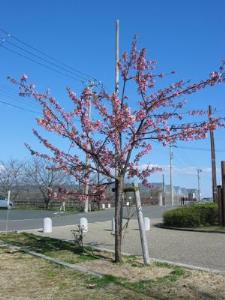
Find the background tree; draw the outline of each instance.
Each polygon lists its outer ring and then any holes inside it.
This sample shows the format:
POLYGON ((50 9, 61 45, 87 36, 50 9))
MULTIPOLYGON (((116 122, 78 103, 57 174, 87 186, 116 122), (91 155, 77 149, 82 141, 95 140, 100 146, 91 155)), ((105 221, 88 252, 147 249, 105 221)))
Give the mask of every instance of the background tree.
POLYGON ((55 133, 68 141, 71 146, 71 152, 69 153, 53 144, 43 137, 37 130, 33 130, 34 134, 38 139, 52 154, 45 154, 37 152, 27 145, 32 154, 42 158, 54 164, 53 170, 62 170, 75 177, 78 182, 86 183, 90 175, 99 171, 106 179, 104 184, 115 183, 115 261, 121 261, 122 214, 123 208, 123 191, 125 175, 139 178, 143 184, 148 184, 148 178, 151 174, 159 169, 154 167, 150 164, 144 168, 140 168, 141 158, 152 151, 152 141, 157 141, 164 145, 175 143, 179 140, 185 141, 205 138, 208 130, 212 130, 218 126, 224 126, 219 118, 211 118, 209 123, 206 115, 206 122, 201 119, 205 112, 193 111, 189 113, 196 119, 192 123, 183 120, 186 114, 182 114, 182 109, 185 103, 184 97, 194 93, 208 86, 213 86, 224 81, 224 62, 217 72, 212 72, 207 79, 193 84, 187 81, 180 80, 173 83, 164 88, 160 88, 161 84, 156 86, 156 81, 174 72, 166 74, 155 72, 156 61, 146 59, 146 49, 137 50, 136 41, 134 39, 129 56, 125 51, 119 64, 121 77, 123 82, 120 96, 118 93, 107 93, 104 88, 86 86, 79 96, 68 87, 67 91, 73 105, 73 109, 69 111, 65 110, 54 97, 47 92, 39 92, 33 84, 29 84, 27 76, 23 75, 19 82, 11 78, 12 82, 19 85, 21 96, 32 96, 41 106, 43 110, 43 117, 37 120, 38 124, 50 132, 55 133), (88 154, 89 158, 88 173, 84 157, 80 155, 81 152, 88 154), (92 121, 88 112, 92 101, 92 121), (198 122, 196 121, 198 115, 202 115, 198 122), (127 89, 128 85, 132 92, 128 93, 127 89), (133 93, 136 88, 137 96, 133 93))
POLYGON ((16 200, 19 195, 20 191, 20 187, 23 181, 23 178, 24 162, 19 161, 14 159, 12 159, 6 162, 1 161, 0 164, 0 196, 6 198, 9 190, 11 191, 11 198, 12 200, 16 200))
POLYGON ((50 166, 42 159, 38 158, 34 158, 34 159, 26 163, 24 169, 24 174, 25 178, 24 182, 28 185, 36 187, 40 192, 42 196, 43 200, 45 204, 45 208, 48 209, 49 207, 50 202, 52 198, 51 192, 54 188, 59 187, 67 183, 68 183, 68 175, 61 171, 54 171, 50 168, 51 169, 47 168, 50 166))

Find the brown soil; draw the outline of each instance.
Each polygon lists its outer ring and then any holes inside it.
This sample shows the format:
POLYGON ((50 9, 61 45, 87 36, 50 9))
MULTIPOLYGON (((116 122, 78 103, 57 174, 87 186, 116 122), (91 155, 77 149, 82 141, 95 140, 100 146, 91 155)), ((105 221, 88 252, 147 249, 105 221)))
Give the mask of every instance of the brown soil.
POLYGON ((112 261, 108 260, 95 260, 93 261, 87 261, 83 263, 79 263, 79 265, 85 266, 88 270, 94 270, 100 273, 107 275, 112 275, 116 277, 121 277, 131 282, 135 282, 143 280, 153 280, 168 275, 171 271, 171 269, 167 268, 160 268, 154 265, 153 265, 149 267, 138 266, 140 267, 134 266, 136 267, 133 266, 129 263, 123 263, 123 265, 113 263, 112 261))

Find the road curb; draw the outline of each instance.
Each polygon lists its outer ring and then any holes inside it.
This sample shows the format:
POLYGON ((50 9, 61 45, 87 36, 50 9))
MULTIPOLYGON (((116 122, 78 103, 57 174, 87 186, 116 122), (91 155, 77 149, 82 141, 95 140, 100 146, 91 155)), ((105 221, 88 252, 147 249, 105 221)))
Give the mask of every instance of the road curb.
MULTIPOLYGON (((192 265, 190 264, 180 263, 172 261, 150 257, 150 261, 162 263, 166 263, 167 264, 185 268, 189 269, 194 270, 211 273, 225 276, 225 271, 217 270, 218 269, 207 268, 199 266, 192 265)), ((94 249, 105 252, 114 253, 115 253, 115 251, 110 249, 98 247, 92 246, 90 246, 94 249)), ((125 252, 122 252, 122 255, 125 256, 133 256, 133 254, 125 252)), ((134 256, 138 257, 142 257, 143 256, 137 255, 134 256)))
MULTIPOLYGON (((103 277, 104 275, 100 273, 88 270, 85 268, 77 265, 64 262, 33 251, 31 251, 25 248, 12 245, 11 245, 0 240, 4 244, 9 247, 20 250, 33 256, 39 257, 44 259, 50 262, 78 271, 91 275, 99 277, 103 277)), ((225 271, 209 268, 198 266, 197 266, 190 264, 181 263, 167 260, 150 257, 150 261, 155 262, 164 263, 175 266, 182 267, 192 270, 200 271, 225 276, 225 271)), ((96 250, 103 251, 101 252, 115 253, 115 251, 111 249, 104 248, 90 245, 91 244, 86 244, 84 245, 89 246, 92 248, 96 250)), ((74 243, 70 240, 65 239, 63 240, 55 238, 51 239, 59 240, 71 243, 71 244, 74 243)), ((121 252, 123 256, 133 256, 133 254, 125 252, 121 252)), ((134 255, 137 257, 141 257, 143 256, 138 255, 134 255)))
POLYGON ((191 228, 182 228, 176 227, 166 226, 160 223, 158 224, 154 224, 155 227, 165 229, 171 230, 184 231, 194 232, 209 233, 214 233, 225 234, 225 231, 208 230, 204 230, 191 228))
POLYGON ((1 244, 8 247, 8 248, 17 250, 28 254, 33 256, 41 258, 57 265, 58 265, 78 271, 84 273, 97 277, 102 278, 104 275, 100 273, 93 271, 91 271, 82 266, 77 265, 68 263, 54 258, 52 258, 43 254, 35 252, 36 251, 31 251, 25 248, 17 246, 15 246, 12 244, 7 243, 3 241, 0 242, 4 242, 1 244))
MULTIPOLYGON (((172 265, 178 266, 194 270, 217 274, 225 276, 225 271, 218 270, 216 269, 197 266, 190 264, 181 263, 172 261, 150 257, 150 260, 161 263, 166 263, 172 265)), ((115 253, 115 251, 111 249, 100 247, 92 245, 89 243, 84 243, 85 246, 89 246, 94 249, 97 250, 110 253, 115 253)), ((72 244, 73 242, 72 240, 64 239, 59 239, 55 237, 50 237, 53 239, 60 240, 68 242, 72 244)), ((122 255, 125 256, 133 256, 133 254, 126 252, 122 252, 122 255)), ((139 257, 143 257, 140 255, 135 255, 135 256, 139 257)))

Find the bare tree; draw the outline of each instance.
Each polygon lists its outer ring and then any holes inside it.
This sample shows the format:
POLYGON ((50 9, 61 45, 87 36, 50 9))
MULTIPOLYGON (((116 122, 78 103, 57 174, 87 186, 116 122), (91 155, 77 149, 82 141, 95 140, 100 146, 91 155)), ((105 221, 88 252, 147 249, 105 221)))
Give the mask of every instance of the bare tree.
POLYGON ((41 159, 36 159, 36 158, 26 163, 25 168, 25 180, 26 184, 32 185, 39 189, 40 192, 44 201, 46 209, 48 209, 51 199, 51 192, 54 187, 64 185, 68 178, 68 176, 62 172, 52 171, 47 163, 41 159))
POLYGON ((18 198, 20 190, 19 187, 21 184, 23 180, 23 178, 24 162, 14 159, 10 159, 9 161, 5 162, 0 161, 0 192, 1 196, 6 197, 8 191, 11 190, 11 196, 12 200, 16 200, 18 198))

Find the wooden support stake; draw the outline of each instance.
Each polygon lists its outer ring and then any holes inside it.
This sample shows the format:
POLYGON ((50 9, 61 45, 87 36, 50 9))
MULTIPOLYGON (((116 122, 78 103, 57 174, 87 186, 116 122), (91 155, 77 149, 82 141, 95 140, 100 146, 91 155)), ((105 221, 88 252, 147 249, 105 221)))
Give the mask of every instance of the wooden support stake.
POLYGON ((146 236, 144 220, 143 215, 141 204, 140 193, 138 186, 139 185, 135 183, 133 185, 135 189, 135 198, 137 214, 139 226, 140 235, 142 250, 144 262, 145 265, 147 265, 150 263, 150 259, 149 255, 147 238, 146 236))

